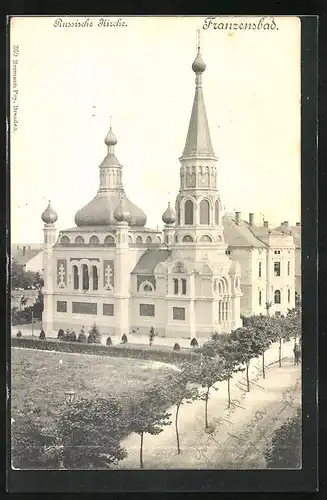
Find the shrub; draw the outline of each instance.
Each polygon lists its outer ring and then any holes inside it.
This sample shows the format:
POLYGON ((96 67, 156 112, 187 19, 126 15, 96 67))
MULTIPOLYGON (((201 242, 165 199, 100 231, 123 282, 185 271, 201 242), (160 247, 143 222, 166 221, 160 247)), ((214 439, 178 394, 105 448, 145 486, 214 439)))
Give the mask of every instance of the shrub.
POLYGON ((77 341, 82 343, 86 343, 87 341, 87 337, 84 331, 81 331, 78 337, 77 341))
POLYGON ((39 339, 45 339, 46 337, 44 330, 42 329, 39 336, 39 339))
POLYGON ((180 345, 177 343, 175 343, 173 349, 175 351, 180 351, 180 345))
POLYGON ((66 332, 63 340, 73 342, 77 340, 76 334, 74 330, 66 330, 66 332))
POLYGON ((101 344, 101 335, 99 330, 95 323, 94 323, 90 331, 89 330, 88 343, 101 344))
POLYGON ((65 338, 65 333, 63 329, 59 329, 58 332, 57 338, 60 340, 64 340, 65 338))
POLYGON ((190 346, 193 347, 198 347, 198 342, 196 338, 193 338, 190 343, 190 346))
POLYGON ((112 340, 110 336, 108 336, 106 340, 106 345, 108 346, 112 345, 112 340))
POLYGON ((301 424, 301 411, 299 408, 296 414, 291 418, 286 420, 282 426, 274 432, 270 443, 268 443, 264 454, 268 468, 277 469, 286 469, 301 468, 301 441, 302 437, 301 424))
POLYGON ((19 331, 18 331, 16 336, 18 337, 22 337, 22 333, 20 329, 19 331))
POLYGON ((121 339, 121 343, 125 344, 126 342, 127 344, 128 340, 126 333, 125 335, 124 333, 121 339))

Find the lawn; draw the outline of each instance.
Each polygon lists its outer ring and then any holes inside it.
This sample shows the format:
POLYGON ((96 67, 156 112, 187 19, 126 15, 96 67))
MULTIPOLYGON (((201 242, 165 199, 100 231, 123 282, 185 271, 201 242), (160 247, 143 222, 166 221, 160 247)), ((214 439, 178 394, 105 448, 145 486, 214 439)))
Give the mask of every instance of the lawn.
POLYGON ((16 410, 33 409, 46 419, 55 417, 61 405, 65 404, 65 391, 70 390, 76 391, 76 398, 102 396, 112 393, 116 394, 121 399, 138 392, 142 393, 145 389, 155 384, 165 385, 165 379, 174 367, 170 365, 153 361, 130 359, 121 357, 117 358, 92 355, 76 354, 61 352, 48 352, 29 349, 13 348, 11 360, 12 382, 11 395, 12 415, 14 419, 16 410))

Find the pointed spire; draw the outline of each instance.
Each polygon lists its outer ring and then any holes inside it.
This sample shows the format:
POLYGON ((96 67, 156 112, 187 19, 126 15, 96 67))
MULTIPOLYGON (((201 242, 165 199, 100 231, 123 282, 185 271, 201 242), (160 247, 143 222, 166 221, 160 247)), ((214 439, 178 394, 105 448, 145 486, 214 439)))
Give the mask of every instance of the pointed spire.
POLYGON ((197 156, 202 157, 215 157, 212 146, 209 128, 204 101, 202 90, 202 73, 205 71, 206 67, 201 54, 200 41, 200 35, 198 30, 197 37, 197 55, 192 65, 192 69, 196 74, 196 78, 195 82, 196 86, 192 110, 187 137, 182 157, 193 157, 197 156))

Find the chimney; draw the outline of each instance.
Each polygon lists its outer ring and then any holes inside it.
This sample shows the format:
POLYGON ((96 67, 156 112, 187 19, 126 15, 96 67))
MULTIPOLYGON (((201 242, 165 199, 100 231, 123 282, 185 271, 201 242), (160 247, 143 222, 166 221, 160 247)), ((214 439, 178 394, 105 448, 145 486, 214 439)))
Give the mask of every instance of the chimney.
POLYGON ((296 227, 300 227, 301 225, 301 223, 300 222, 296 222, 296 227))
POLYGON ((249 213, 249 223, 251 226, 254 225, 254 213, 249 213))
POLYGON ((283 225, 284 227, 288 227, 289 223, 288 221, 284 221, 283 225))
POLYGON ((239 225, 241 217, 241 212, 235 212, 235 220, 237 225, 239 225))
POLYGON ((268 221, 264 221, 263 226, 264 224, 264 227, 268 228, 268 221))
POLYGON ((25 256, 26 250, 26 246, 23 246, 23 256, 25 256))

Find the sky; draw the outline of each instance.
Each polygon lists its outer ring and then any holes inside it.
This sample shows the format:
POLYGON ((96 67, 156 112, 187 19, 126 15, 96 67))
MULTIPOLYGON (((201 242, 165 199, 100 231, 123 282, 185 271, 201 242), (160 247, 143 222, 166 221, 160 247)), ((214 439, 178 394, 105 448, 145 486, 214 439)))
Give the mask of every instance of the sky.
MULTIPOLYGON (((162 227, 161 216, 170 200, 173 205, 179 189, 179 159, 184 147, 195 90, 195 76, 191 68, 196 52, 196 30, 200 28, 202 53, 207 68, 203 76, 203 90, 213 147, 218 160, 217 184, 226 211, 240 211, 245 220, 252 211, 258 224, 265 218, 273 226, 286 219, 293 224, 300 220, 300 149, 300 19, 293 17, 274 17, 276 30, 203 29, 205 17, 120 17, 128 26, 98 27, 99 18, 88 17, 94 27, 54 27, 56 17, 20 17, 11 20, 11 61, 15 60, 16 102, 11 93, 10 160, 11 192, 11 242, 41 242, 43 225, 40 217, 49 199, 58 214, 57 229, 74 227, 74 214, 95 197, 99 183, 99 166, 106 154, 105 138, 112 116, 112 127, 118 141, 114 151, 123 167, 123 184, 128 198, 147 212, 147 227, 162 227), (16 131, 13 122, 13 105, 16 109, 16 131), (14 56, 13 49, 18 45, 19 54, 14 56)), ((215 22, 259 22, 260 18, 225 18, 216 18, 215 22)), ((61 17, 63 22, 85 21, 85 17, 61 17)), ((14 85, 12 64, 10 69, 12 90, 14 85)), ((272 17, 264 20, 271 23, 272 17)))

